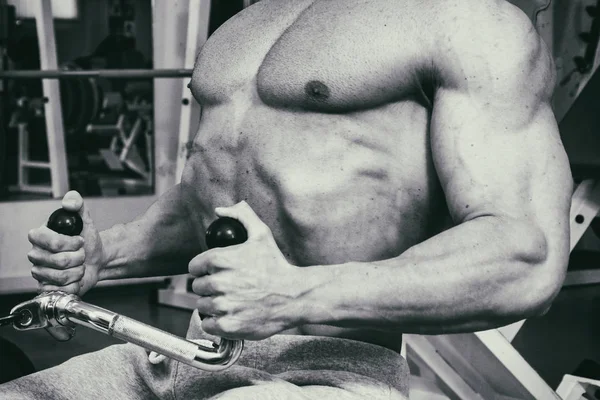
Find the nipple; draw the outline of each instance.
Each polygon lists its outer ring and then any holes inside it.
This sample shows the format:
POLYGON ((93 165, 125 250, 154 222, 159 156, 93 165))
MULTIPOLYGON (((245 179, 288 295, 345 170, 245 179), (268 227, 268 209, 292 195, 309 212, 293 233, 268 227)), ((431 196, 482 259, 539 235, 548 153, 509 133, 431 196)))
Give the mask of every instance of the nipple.
POLYGON ((324 101, 328 99, 330 95, 330 90, 326 85, 319 81, 309 81, 305 86, 305 93, 311 98, 318 101, 324 101))

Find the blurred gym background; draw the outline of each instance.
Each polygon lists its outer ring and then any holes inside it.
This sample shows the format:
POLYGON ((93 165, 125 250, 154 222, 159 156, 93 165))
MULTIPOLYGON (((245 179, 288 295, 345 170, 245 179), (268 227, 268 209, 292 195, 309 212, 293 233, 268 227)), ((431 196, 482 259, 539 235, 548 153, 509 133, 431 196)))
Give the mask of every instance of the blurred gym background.
MULTIPOLYGON (((181 107, 190 107, 188 132, 190 136, 195 128, 194 117, 199 112, 194 100, 183 93, 182 86, 188 77, 161 78, 143 77, 122 78, 90 77, 57 81, 59 86, 67 186, 83 194, 100 229, 129 220, 140 213, 176 181, 177 160, 186 144, 181 141, 181 107)), ((54 199, 49 148, 55 144, 49 139, 48 120, 51 102, 40 79, 0 79, 0 315, 6 314, 17 303, 31 298, 37 287, 29 273, 27 231, 46 222, 47 217, 61 203, 54 199)), ((57 68, 67 71, 185 69, 186 45, 190 37, 187 24, 190 0, 57 0, 51 2, 57 68)), ((600 28, 600 2, 589 0, 513 0, 531 19, 553 53, 559 78, 554 98, 554 107, 577 183, 593 181, 600 176, 600 114, 596 109, 600 88, 598 40, 600 28)), ((575 373, 600 379, 600 289, 600 224, 597 218, 578 218, 587 228, 573 251, 569 269, 574 279, 564 288, 547 315, 527 321, 512 340, 512 345, 552 388, 556 388, 565 374, 575 373)), ((158 293, 173 287, 173 281, 167 278, 117 282, 102 285, 88 294, 85 300, 183 336, 187 328, 189 310, 160 302, 158 293)), ((43 70, 44 45, 40 48, 40 22, 35 0, 0 0, 0 71, 43 70)), ((118 341, 95 331, 79 329, 76 337, 68 343, 58 343, 43 331, 17 332, 9 328, 0 328, 0 335, 18 345, 39 370, 54 366, 76 355, 100 349, 118 341)), ((240 0, 211 0, 206 32, 197 32, 198 45, 226 20, 253 2, 240 0)), ((0 358, 0 368, 8 368, 0 358)))

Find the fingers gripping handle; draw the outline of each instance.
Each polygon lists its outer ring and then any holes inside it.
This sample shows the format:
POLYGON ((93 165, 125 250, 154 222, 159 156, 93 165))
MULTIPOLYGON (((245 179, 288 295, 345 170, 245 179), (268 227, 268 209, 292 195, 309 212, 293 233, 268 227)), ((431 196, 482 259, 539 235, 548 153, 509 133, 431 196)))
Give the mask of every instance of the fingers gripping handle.
POLYGON ((243 348, 243 342, 222 339, 218 345, 214 344, 210 347, 195 343, 127 317, 82 301, 75 295, 71 295, 61 292, 49 292, 14 307, 11 313, 27 313, 28 319, 22 319, 14 323, 15 330, 26 330, 75 324, 85 326, 127 342, 135 344, 191 366, 208 371, 221 371, 233 365, 239 357, 243 348))
MULTIPOLYGON (((208 249, 220 247, 226 247, 243 243, 247 240, 247 232, 245 228, 238 220, 228 217, 223 217, 214 221, 208 228, 206 234, 206 244, 208 249)), ((201 319, 205 319, 205 315, 200 314, 201 319)))
MULTIPOLYGON (((142 323, 117 314, 112 320, 107 334, 140 346, 192 366, 209 371, 219 371, 227 368, 235 363, 241 354, 244 342, 240 340, 221 339, 218 345, 213 343, 212 348, 208 347, 185 340, 166 332, 161 331, 142 323)), ((247 239, 247 233, 243 225, 237 220, 230 218, 219 218, 209 226, 206 235, 207 248, 224 247, 244 243, 247 239)))
MULTIPOLYGON (((210 348, 187 340, 129 318, 81 301, 77 296, 59 292, 43 293, 35 299, 21 304, 13 308, 13 312, 29 309, 37 316, 36 323, 25 323, 13 326, 19 330, 25 330, 43 327, 73 324, 83 325, 131 343, 138 345, 194 367, 209 371, 218 371, 226 369, 237 361, 243 349, 243 341, 222 339, 210 348)), ((215 221, 208 229, 206 240, 209 247, 223 247, 244 242, 247 238, 247 232, 241 223, 232 218, 222 218, 215 221)), ((73 236, 81 233, 83 225, 79 214, 61 209, 53 213, 48 222, 48 227, 60 233, 73 236)))

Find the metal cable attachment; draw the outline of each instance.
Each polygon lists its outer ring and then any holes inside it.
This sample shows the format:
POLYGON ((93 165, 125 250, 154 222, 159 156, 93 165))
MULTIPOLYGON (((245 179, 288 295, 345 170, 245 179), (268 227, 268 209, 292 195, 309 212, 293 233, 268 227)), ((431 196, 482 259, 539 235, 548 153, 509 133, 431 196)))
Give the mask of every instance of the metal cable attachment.
POLYGON ((48 292, 36 297, 32 300, 19 304, 11 310, 11 314, 17 313, 31 315, 31 318, 22 318, 13 324, 14 328, 18 330, 27 330, 43 328, 54 326, 67 326, 82 325, 130 343, 134 344, 197 368, 208 371, 221 371, 233 365, 238 359, 243 349, 243 341, 235 340, 221 339, 219 344, 213 343, 211 347, 198 344, 151 326, 102 308, 81 301, 78 296, 61 292, 48 292))

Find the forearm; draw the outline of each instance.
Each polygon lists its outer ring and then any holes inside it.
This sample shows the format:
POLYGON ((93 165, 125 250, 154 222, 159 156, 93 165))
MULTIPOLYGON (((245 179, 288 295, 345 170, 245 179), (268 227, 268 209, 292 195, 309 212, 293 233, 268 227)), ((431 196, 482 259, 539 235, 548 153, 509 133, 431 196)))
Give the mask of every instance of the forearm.
POLYGON ((503 325, 541 311, 556 291, 552 283, 557 279, 545 279, 543 274, 562 273, 561 258, 549 250, 544 236, 524 224, 507 224, 492 217, 480 217, 459 225, 411 248, 396 258, 370 263, 352 263, 323 267, 317 266, 300 269, 301 281, 307 282, 298 298, 300 324, 325 324, 341 326, 401 330, 405 332, 430 334, 482 330, 503 325))
POLYGON ((201 252, 201 243, 196 234, 194 213, 189 202, 190 197, 181 185, 177 185, 161 197, 143 214, 131 222, 124 224, 118 224, 107 230, 100 232, 105 258, 104 266, 100 272, 100 280, 182 274, 187 272, 188 262, 192 257, 201 252))

